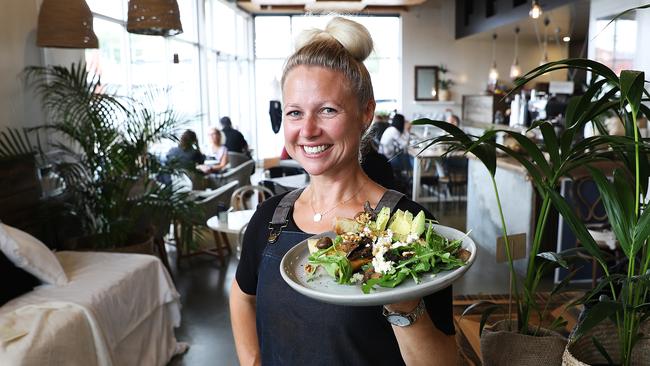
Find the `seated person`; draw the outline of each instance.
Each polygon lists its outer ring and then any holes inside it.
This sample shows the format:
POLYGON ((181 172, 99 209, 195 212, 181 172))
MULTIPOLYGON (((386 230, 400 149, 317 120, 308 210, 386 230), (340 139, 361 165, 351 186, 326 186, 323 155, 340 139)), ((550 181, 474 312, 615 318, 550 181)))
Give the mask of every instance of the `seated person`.
POLYGON ((178 146, 169 150, 166 156, 166 161, 169 163, 176 163, 188 169, 193 169, 196 164, 201 164, 205 161, 205 157, 201 152, 198 146, 198 140, 195 132, 188 129, 181 135, 178 146))
POLYGON ((222 131, 225 137, 225 145, 228 151, 246 154, 246 155, 250 157, 250 153, 247 142, 243 136, 241 132, 233 128, 231 120, 229 117, 225 116, 220 119, 220 122, 222 127, 222 131))
POLYGON ((451 124, 457 127, 459 127, 460 123, 460 119, 457 115, 453 114, 449 114, 447 117, 446 121, 451 124))
POLYGON ((228 150, 225 145, 222 144, 222 138, 221 131, 215 127, 211 128, 209 133, 210 139, 210 145, 207 152, 210 159, 215 161, 217 163, 209 164, 202 164, 197 166, 197 169, 206 174, 211 174, 221 172, 225 168, 228 163, 228 150))

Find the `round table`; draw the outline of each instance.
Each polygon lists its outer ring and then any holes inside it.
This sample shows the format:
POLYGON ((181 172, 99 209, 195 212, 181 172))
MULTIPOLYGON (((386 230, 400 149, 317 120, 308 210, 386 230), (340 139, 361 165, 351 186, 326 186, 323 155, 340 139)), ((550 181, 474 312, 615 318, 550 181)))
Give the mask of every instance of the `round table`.
MULTIPOLYGON (((248 210, 244 210, 227 212, 224 216, 222 212, 222 219, 227 217, 227 221, 220 220, 218 216, 214 216, 208 219, 206 224, 213 232, 216 245, 214 252, 216 256, 220 257, 221 261, 225 264, 224 252, 230 255, 231 251, 230 244, 226 234, 233 234, 238 236, 242 234, 242 229, 244 229, 250 220, 256 209, 250 209, 248 210)), ((237 253, 238 257, 241 249, 239 245, 237 245, 237 253)))

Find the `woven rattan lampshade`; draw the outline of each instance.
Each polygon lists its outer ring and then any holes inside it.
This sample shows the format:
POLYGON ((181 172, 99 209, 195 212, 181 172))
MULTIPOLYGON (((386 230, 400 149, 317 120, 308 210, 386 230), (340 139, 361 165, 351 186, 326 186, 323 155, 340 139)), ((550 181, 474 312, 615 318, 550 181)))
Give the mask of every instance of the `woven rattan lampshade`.
POLYGON ((98 40, 93 30, 93 16, 85 0, 43 0, 39 13, 37 35, 37 46, 44 47, 75 48, 98 48, 98 40))
POLYGON ((129 0, 128 13, 127 32, 148 35, 171 36, 179 34, 183 32, 178 5, 176 0, 129 0))

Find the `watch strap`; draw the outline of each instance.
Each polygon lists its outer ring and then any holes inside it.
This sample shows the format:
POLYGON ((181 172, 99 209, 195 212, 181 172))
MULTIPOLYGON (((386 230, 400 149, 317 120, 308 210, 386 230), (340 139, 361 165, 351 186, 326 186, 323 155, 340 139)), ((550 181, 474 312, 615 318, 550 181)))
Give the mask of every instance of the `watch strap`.
POLYGON ((392 315, 396 315, 401 316, 409 320, 409 323, 405 325, 395 324, 391 322, 391 324, 404 327, 414 324, 422 315, 426 308, 425 304, 422 298, 416 307, 413 311, 407 313, 397 312, 393 312, 389 310, 384 306, 382 311, 383 315, 389 319, 388 317, 392 315))

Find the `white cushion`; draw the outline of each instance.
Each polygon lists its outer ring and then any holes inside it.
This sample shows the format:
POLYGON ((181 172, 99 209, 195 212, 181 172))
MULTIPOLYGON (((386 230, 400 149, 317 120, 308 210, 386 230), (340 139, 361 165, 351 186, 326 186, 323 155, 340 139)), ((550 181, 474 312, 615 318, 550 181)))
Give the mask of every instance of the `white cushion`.
POLYGON ((68 283, 68 279, 59 261, 52 251, 39 240, 27 233, 4 224, 0 222, 0 249, 5 255, 10 260, 18 267, 33 275, 43 282, 48 284, 57 285, 64 285, 68 283))

